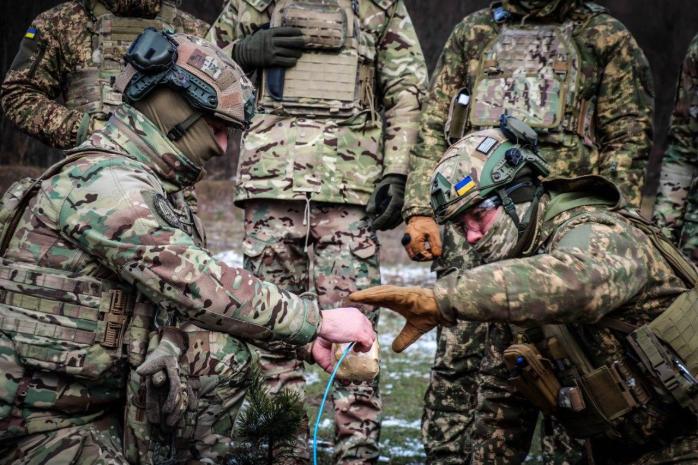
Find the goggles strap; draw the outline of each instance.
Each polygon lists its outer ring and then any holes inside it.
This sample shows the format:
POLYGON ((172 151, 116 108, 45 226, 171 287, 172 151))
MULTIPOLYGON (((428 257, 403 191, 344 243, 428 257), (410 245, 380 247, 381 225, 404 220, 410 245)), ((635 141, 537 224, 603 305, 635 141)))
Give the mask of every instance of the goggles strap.
POLYGON ((184 120, 173 127, 170 130, 167 134, 168 139, 172 141, 176 141, 182 138, 185 134, 202 116, 202 114, 198 112, 195 112, 184 120))

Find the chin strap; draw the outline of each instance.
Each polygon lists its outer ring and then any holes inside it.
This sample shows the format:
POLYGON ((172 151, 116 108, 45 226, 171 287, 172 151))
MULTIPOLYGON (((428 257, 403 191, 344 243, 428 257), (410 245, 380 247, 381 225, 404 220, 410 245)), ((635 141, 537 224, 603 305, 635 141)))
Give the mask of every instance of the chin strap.
POLYGON ((518 234, 517 242, 508 257, 515 257, 521 254, 530 244, 534 237, 536 228, 534 227, 537 220, 538 206, 541 198, 544 192, 543 186, 539 185, 533 190, 534 184, 530 181, 526 181, 508 188, 499 190, 497 193, 502 203, 503 208, 505 212, 512 220, 517 228, 518 234), (512 198, 513 196, 519 204, 531 200, 531 205, 521 219, 516 212, 516 204, 512 198), (517 195, 511 196, 512 192, 517 195))
POLYGON ((184 120, 174 126, 170 130, 167 134, 168 139, 172 141, 177 141, 182 138, 189 129, 200 120, 203 115, 199 112, 195 112, 184 120))

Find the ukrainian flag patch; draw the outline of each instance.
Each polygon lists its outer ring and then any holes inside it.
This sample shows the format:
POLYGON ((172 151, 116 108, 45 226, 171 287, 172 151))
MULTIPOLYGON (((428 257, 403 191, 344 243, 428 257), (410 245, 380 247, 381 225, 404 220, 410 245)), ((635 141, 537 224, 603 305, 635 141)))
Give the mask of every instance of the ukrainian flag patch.
POLYGON ((34 39, 38 31, 37 29, 33 27, 29 27, 25 34, 24 38, 30 39, 34 39))
POLYGON ((476 187, 476 182, 470 177, 472 176, 467 176, 455 185, 455 191, 458 196, 462 196, 466 194, 476 187))

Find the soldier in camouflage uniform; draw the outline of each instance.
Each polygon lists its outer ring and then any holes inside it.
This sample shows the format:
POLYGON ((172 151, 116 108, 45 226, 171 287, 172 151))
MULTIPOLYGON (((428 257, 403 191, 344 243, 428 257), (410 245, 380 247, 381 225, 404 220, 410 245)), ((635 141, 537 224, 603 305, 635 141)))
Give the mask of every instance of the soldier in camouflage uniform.
MULTIPOLYGON (((444 255, 435 260, 434 267, 441 274, 452 268, 468 268, 477 263, 477 258, 467 252, 467 245, 456 231, 446 226, 442 239, 429 207, 429 181, 434 166, 449 145, 470 131, 495 126, 501 113, 516 115, 540 131, 540 149, 556 175, 602 174, 617 182, 632 204, 639 206, 645 167, 652 141, 653 86, 648 61, 627 29, 598 5, 574 0, 505 0, 468 16, 456 26, 446 44, 436 68, 424 105, 418 142, 411 156, 403 215, 408 224, 404 241, 408 253, 414 260, 429 260, 441 254, 443 238, 444 255)), ((425 403, 422 431, 429 463, 461 463, 462 450, 467 449, 469 441, 463 434, 474 403, 475 377, 484 348, 485 325, 465 321, 452 328, 439 328, 437 350, 425 403)))
POLYGON ((126 448, 150 441, 142 416, 151 417, 153 396, 139 387, 159 367, 166 369, 169 382, 182 380, 163 394, 188 394, 172 451, 145 450, 145 456, 126 451, 130 462, 160 463, 164 457, 178 463, 222 463, 231 449, 232 422, 243 395, 250 354, 244 340, 281 340, 299 347, 314 340, 308 351, 326 370, 331 364, 331 343, 356 339, 366 351, 376 339, 370 322, 357 308, 321 312, 313 300, 301 298, 214 259, 204 247, 202 225, 177 193, 202 177, 204 161, 225 152, 228 127, 247 124, 255 106, 252 86, 238 67, 216 47, 183 33, 169 37, 150 28, 144 47, 134 47, 129 66, 115 83, 133 105, 118 106, 105 126, 36 181, 24 180, 14 184, 0 202, 0 367, 0 464, 128 464, 121 442, 124 398, 128 381, 126 448), (146 357, 149 332, 163 324, 172 325, 151 335, 164 341, 146 357), (140 369, 129 376, 129 367, 140 369))
POLYGON ((81 0, 62 3, 40 14, 32 23, 21 42, 19 51, 5 77, 0 93, 1 102, 5 116, 23 131, 52 147, 62 149, 74 147, 83 141, 93 129, 104 124, 110 114, 121 102, 121 95, 114 90, 112 81, 122 69, 122 58, 134 38, 147 27, 166 28, 198 36, 205 34, 208 25, 177 8, 173 2, 157 0, 81 0))
MULTIPOLYGON (((258 73, 258 114, 243 139, 235 203, 245 208, 244 268, 293 292, 315 291, 321 308, 335 306, 351 292, 380 283, 376 229, 390 229, 399 224, 409 151, 416 139, 421 96, 426 86, 426 67, 418 40, 403 0, 340 0, 299 2, 291 0, 229 0, 208 36, 221 47, 230 46, 233 57, 246 71, 258 73), (258 60, 259 50, 273 50, 268 60, 258 60)), ((333 394, 336 430, 335 455, 336 463, 353 464, 373 463, 377 459, 381 404, 377 378, 373 383, 335 384, 333 394)), ((281 346, 262 352, 262 365, 272 393, 288 387, 303 392, 303 365, 281 346)), ((295 463, 308 463, 307 432, 300 432, 295 463)))
POLYGON ((479 370, 475 417, 468 433, 473 441, 471 456, 460 463, 487 464, 519 464, 526 455, 538 408, 554 415, 573 437, 591 437, 589 463, 624 464, 696 463, 698 459, 698 380, 698 343, 695 339, 698 271, 657 230, 626 205, 619 188, 601 176, 541 180, 550 170, 535 146, 535 133, 514 130, 508 121, 501 130, 491 129, 471 133, 449 149, 435 169, 431 186, 433 212, 438 223, 453 222, 485 264, 440 278, 432 289, 383 286, 351 294, 352 301, 391 308, 407 317, 406 325, 393 343, 393 350, 401 351, 437 325, 453 326, 459 320, 489 322, 485 355, 479 370), (551 362, 541 364, 541 355, 551 362))
POLYGON ((654 219, 664 232, 678 244, 684 253, 696 263, 698 263, 698 184, 695 179, 698 174, 698 34, 691 42, 681 71, 669 135, 670 145, 663 157, 660 181, 654 213, 654 219))

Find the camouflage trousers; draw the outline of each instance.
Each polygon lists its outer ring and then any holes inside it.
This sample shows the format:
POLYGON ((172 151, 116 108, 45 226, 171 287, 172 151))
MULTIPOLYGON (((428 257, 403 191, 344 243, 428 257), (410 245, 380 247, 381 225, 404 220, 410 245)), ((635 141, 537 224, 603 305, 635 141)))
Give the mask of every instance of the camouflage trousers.
MULTIPOLYGON (((490 325, 460 320, 456 326, 437 328, 437 348, 425 399, 421 432, 427 458, 427 464, 438 465, 462 464, 465 458, 473 452, 473 431, 477 409, 484 400, 477 387, 489 379, 486 374, 492 368, 482 364, 492 337, 490 325)), ((570 439, 556 422, 540 425, 533 450, 536 454, 526 463, 567 465, 577 463, 581 458, 580 445, 570 439)), ((445 226, 442 232, 444 254, 434 262, 433 268, 440 277, 451 271, 471 268, 477 265, 474 255, 468 252, 469 247, 463 235, 453 226, 445 226)), ((525 435, 527 441, 531 441, 531 435, 525 435)))
POLYGON ((77 378, 64 373, 41 370, 42 362, 23 358, 29 353, 39 354, 46 339, 37 341, 36 346, 22 343, 21 354, 14 340, 5 333, 0 331, 0 465, 18 464, 37 465, 51 464, 62 465, 128 465, 121 445, 123 405, 122 391, 124 377, 115 371, 109 371, 102 377, 95 379, 77 378))
MULTIPOLYGON (((162 463, 223 463, 232 454, 234 422, 243 400, 248 385, 252 358, 246 344, 227 334, 203 330, 189 323, 180 324, 181 329, 187 333, 188 345, 187 350, 180 360, 181 377, 191 390, 187 409, 174 431, 165 431, 147 421, 145 380, 132 370, 127 388, 125 451, 130 463, 148 465, 162 463)), ((154 334, 149 344, 149 352, 159 344, 158 336, 154 334)))
MULTIPOLYGON (((371 230, 363 207, 322 203, 314 204, 297 201, 247 201, 245 207, 244 267, 258 277, 276 284, 294 293, 314 292, 322 309, 352 305, 346 298, 351 292, 380 284, 380 276, 377 237, 371 230)), ((370 383, 349 384, 335 383, 332 395, 335 417, 335 462, 341 464, 357 464, 374 463, 379 455, 380 416, 382 404, 377 379, 370 383)), ((271 393, 287 389, 303 393, 305 383, 302 363, 295 359, 295 350, 280 344, 260 351, 260 364, 271 393)), ((299 433, 293 463, 309 463, 307 426, 299 433)), ((379 314, 365 310, 375 325, 379 314)))
MULTIPOLYGON (((112 412, 111 416, 107 416, 78 426, 72 426, 43 433, 38 433, 0 443, 0 464, 7 465, 130 465, 122 452, 120 418, 121 420, 121 410, 112 412)), ((46 418, 48 425, 51 420, 46 418)))

